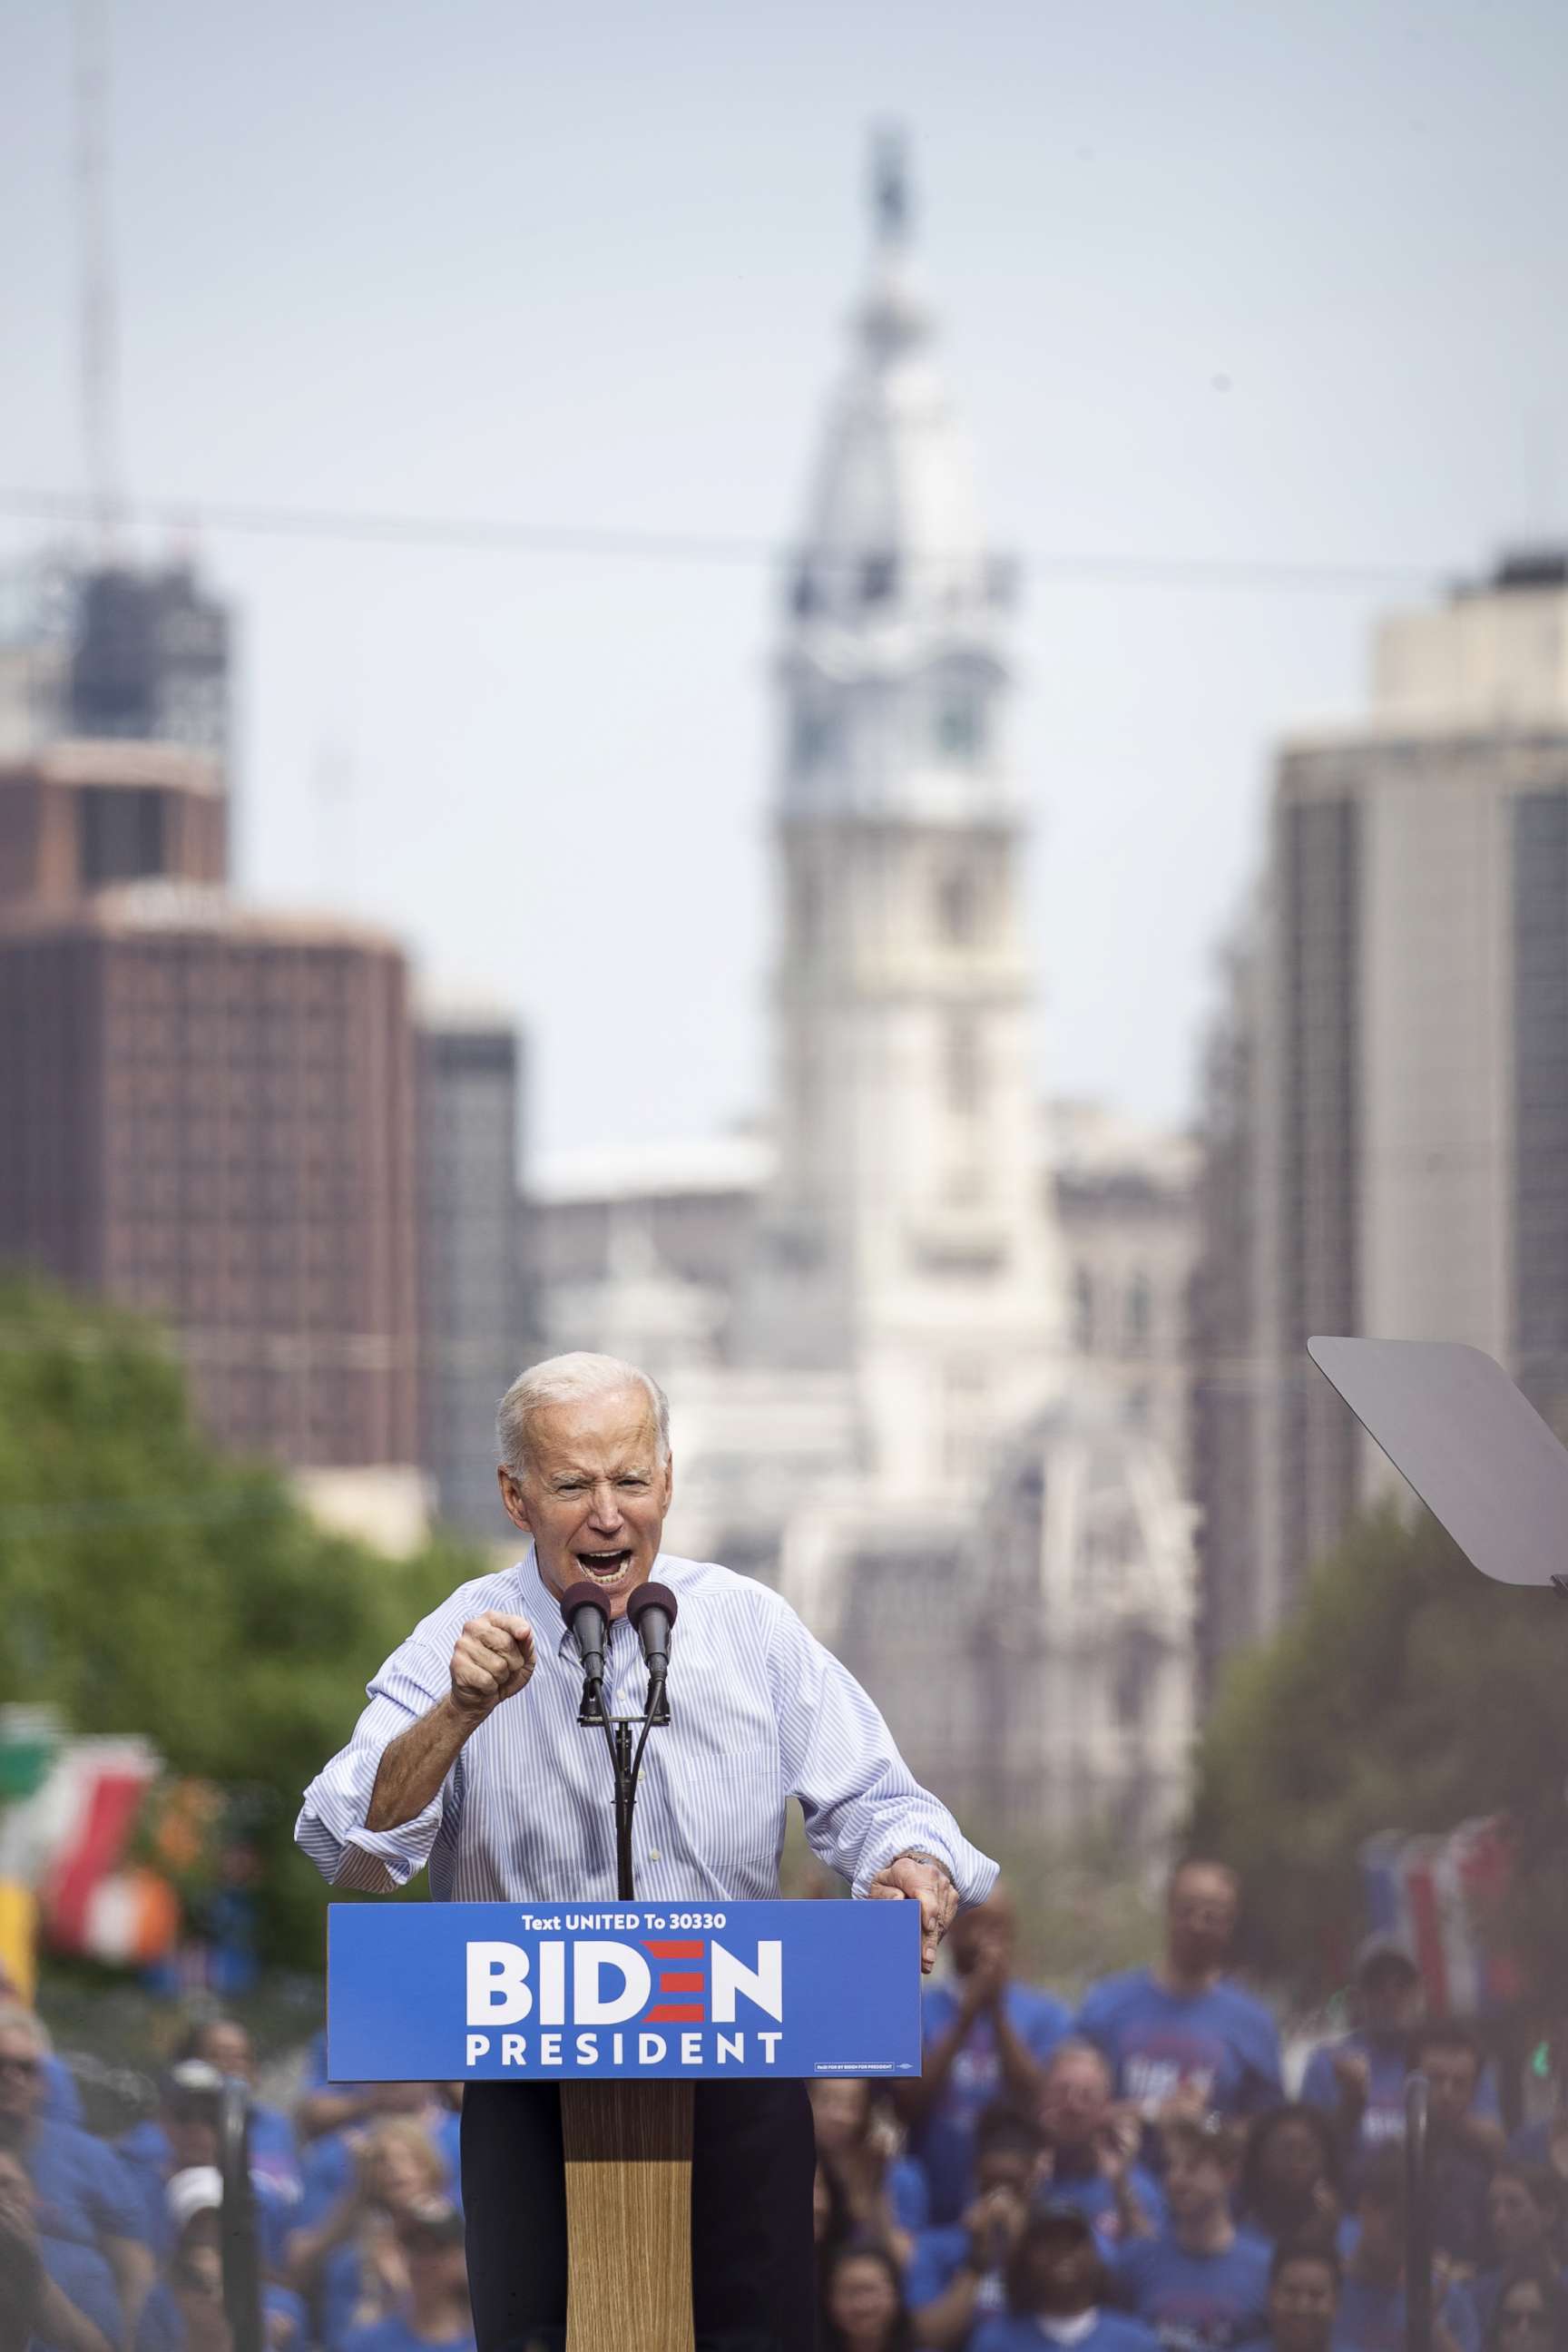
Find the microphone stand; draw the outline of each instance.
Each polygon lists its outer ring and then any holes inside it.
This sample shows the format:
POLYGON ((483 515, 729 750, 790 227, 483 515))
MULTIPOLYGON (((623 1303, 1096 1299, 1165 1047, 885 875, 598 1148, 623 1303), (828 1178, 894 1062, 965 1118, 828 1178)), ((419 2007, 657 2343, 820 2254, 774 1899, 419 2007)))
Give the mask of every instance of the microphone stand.
POLYGON ((219 2113, 219 2167, 222 2183, 220 2212, 220 2257, 223 2303, 237 2352, 262 2352, 265 2341, 254 2189, 250 2174, 250 2105, 247 2085, 238 2078, 227 2077, 222 2085, 219 2113))
POLYGON ((643 1716, 610 1717, 604 1708, 602 1679, 585 1680, 578 1720, 581 1727, 604 1729, 609 1748, 614 1781, 614 1808, 616 1857, 617 1900, 635 1900, 632 1824, 643 1754, 650 1728, 669 1724, 670 1716, 664 1681, 650 1679, 648 1696, 643 1716), (633 1731, 640 1724, 642 1733, 633 1750, 633 1731))

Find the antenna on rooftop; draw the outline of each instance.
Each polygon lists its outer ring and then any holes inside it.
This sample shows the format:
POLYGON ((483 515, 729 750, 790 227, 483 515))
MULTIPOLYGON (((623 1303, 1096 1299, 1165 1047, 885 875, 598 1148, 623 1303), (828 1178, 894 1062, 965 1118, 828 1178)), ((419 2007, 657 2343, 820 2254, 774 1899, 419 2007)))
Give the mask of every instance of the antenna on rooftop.
POLYGON ((79 278, 79 383, 87 486, 92 510, 96 554, 106 558, 111 551, 121 508, 119 444, 118 352, 115 290, 110 244, 108 169, 110 81, 110 0, 74 0, 74 182, 79 278))

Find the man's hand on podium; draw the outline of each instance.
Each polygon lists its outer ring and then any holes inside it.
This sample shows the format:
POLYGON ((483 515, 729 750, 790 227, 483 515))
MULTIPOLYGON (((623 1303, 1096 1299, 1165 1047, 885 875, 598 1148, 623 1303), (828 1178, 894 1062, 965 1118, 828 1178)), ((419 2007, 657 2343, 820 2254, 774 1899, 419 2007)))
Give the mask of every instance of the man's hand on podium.
POLYGON ((898 1856, 871 1880, 868 1892, 870 1899, 914 1899, 920 1903, 921 1922, 921 1968, 924 1974, 932 1971, 939 1945, 959 1907, 958 1893, 945 1866, 931 1856, 910 1853, 898 1856))
POLYGON ((481 1717, 526 1685, 535 1668, 534 1639, 528 1621, 520 1616, 488 1611, 465 1623, 455 1649, 450 1666, 451 1699, 458 1710, 481 1717))

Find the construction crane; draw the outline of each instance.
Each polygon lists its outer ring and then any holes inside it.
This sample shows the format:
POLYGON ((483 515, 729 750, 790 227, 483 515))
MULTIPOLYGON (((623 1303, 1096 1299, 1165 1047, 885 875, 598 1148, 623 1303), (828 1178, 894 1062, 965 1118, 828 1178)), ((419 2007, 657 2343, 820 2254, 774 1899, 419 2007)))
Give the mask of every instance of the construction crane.
POLYGON ((79 274, 79 359, 84 457, 96 555, 106 562, 112 552, 122 509, 120 446, 118 341, 108 181, 110 73, 110 0, 74 0, 75 123, 74 176, 79 274))

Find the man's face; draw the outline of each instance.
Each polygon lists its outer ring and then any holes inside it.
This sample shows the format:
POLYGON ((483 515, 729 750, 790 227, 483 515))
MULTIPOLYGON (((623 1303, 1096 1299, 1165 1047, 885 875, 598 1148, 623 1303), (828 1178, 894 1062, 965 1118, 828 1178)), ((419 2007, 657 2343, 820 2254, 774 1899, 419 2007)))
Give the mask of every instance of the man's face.
POLYGON ((1237 1885, 1229 1872, 1215 1865, 1194 1864, 1180 1872, 1171 1885, 1167 1906, 1167 1952, 1172 1964, 1184 1973, 1197 1973, 1222 1966, 1228 1954, 1238 1912, 1237 1885))
POLYGON ((1027 2262, 1027 2300, 1034 2309, 1048 2315, 1068 2317, 1088 2309, 1093 2302, 1099 2261, 1092 2242, 1081 2234, 1052 2231, 1031 2243, 1027 2262))
POLYGON ((1059 2148, 1078 2149, 1089 2145, 1105 2124, 1110 2104, 1110 2079, 1104 2065, 1088 2052, 1065 2055, 1049 2064, 1040 2105, 1040 2122, 1054 2146, 1059 2148))
POLYGON ((33 2120, 44 2091, 40 2056, 32 2036, 20 2026, 0 2028, 0 2116, 21 2126, 33 2120))
POLYGON ((1371 1962, 1358 1987, 1358 2002, 1363 2021, 1373 2033, 1391 2035, 1407 2032, 1417 2021, 1422 2003, 1422 1989, 1419 1976, 1405 1961, 1392 1956, 1371 1962))
POLYGON ((1205 2219, 1226 2205, 1232 2179, 1231 2168, 1209 2153, 1176 2145, 1168 2148, 1164 2185, 1167 2203, 1173 2219, 1189 2221, 1205 2219))
POLYGON ((1325 2352, 1332 2333, 1337 2300, 1334 2273, 1328 2263, 1314 2257, 1302 2256, 1285 2264, 1270 2286, 1268 2297, 1270 2333, 1276 2352, 1325 2352))
POLYGON ((1039 2167, 1036 2157, 1027 2147, 999 2145, 984 2149, 975 2162, 976 2189, 982 2197, 996 2189, 1025 2200, 1034 2187, 1039 2167))
POLYGON ((960 1976, 968 1977, 978 1966, 989 1965, 1004 1975, 1010 1974, 1016 1940, 1016 1916, 1011 1901, 1005 1894, 997 1893, 984 1903, 959 1914, 948 1934, 947 1946, 952 1964, 960 1976))
POLYGON ((208 2025, 202 2034, 198 2054, 222 2074, 251 2082, 255 2074, 254 2053, 248 2033, 243 2026, 232 2021, 220 2021, 208 2025))
POLYGON ((1436 2047, 1417 2051, 1417 2062, 1429 2084, 1428 2119, 1435 2125, 1453 2126, 1462 2121, 1469 2110, 1477 2085, 1478 2071, 1475 2056, 1468 2050, 1436 2047))
POLYGON ((658 1459, 658 1427, 652 1402, 639 1384, 616 1392, 540 1409, 529 1417, 527 1465, 521 1479, 503 1469, 500 1475, 503 1503, 515 1525, 533 1536, 541 1575, 557 1597, 585 1579, 602 1591, 610 1617, 621 1617, 630 1595, 653 1572, 671 1495, 671 1464, 658 1459))

